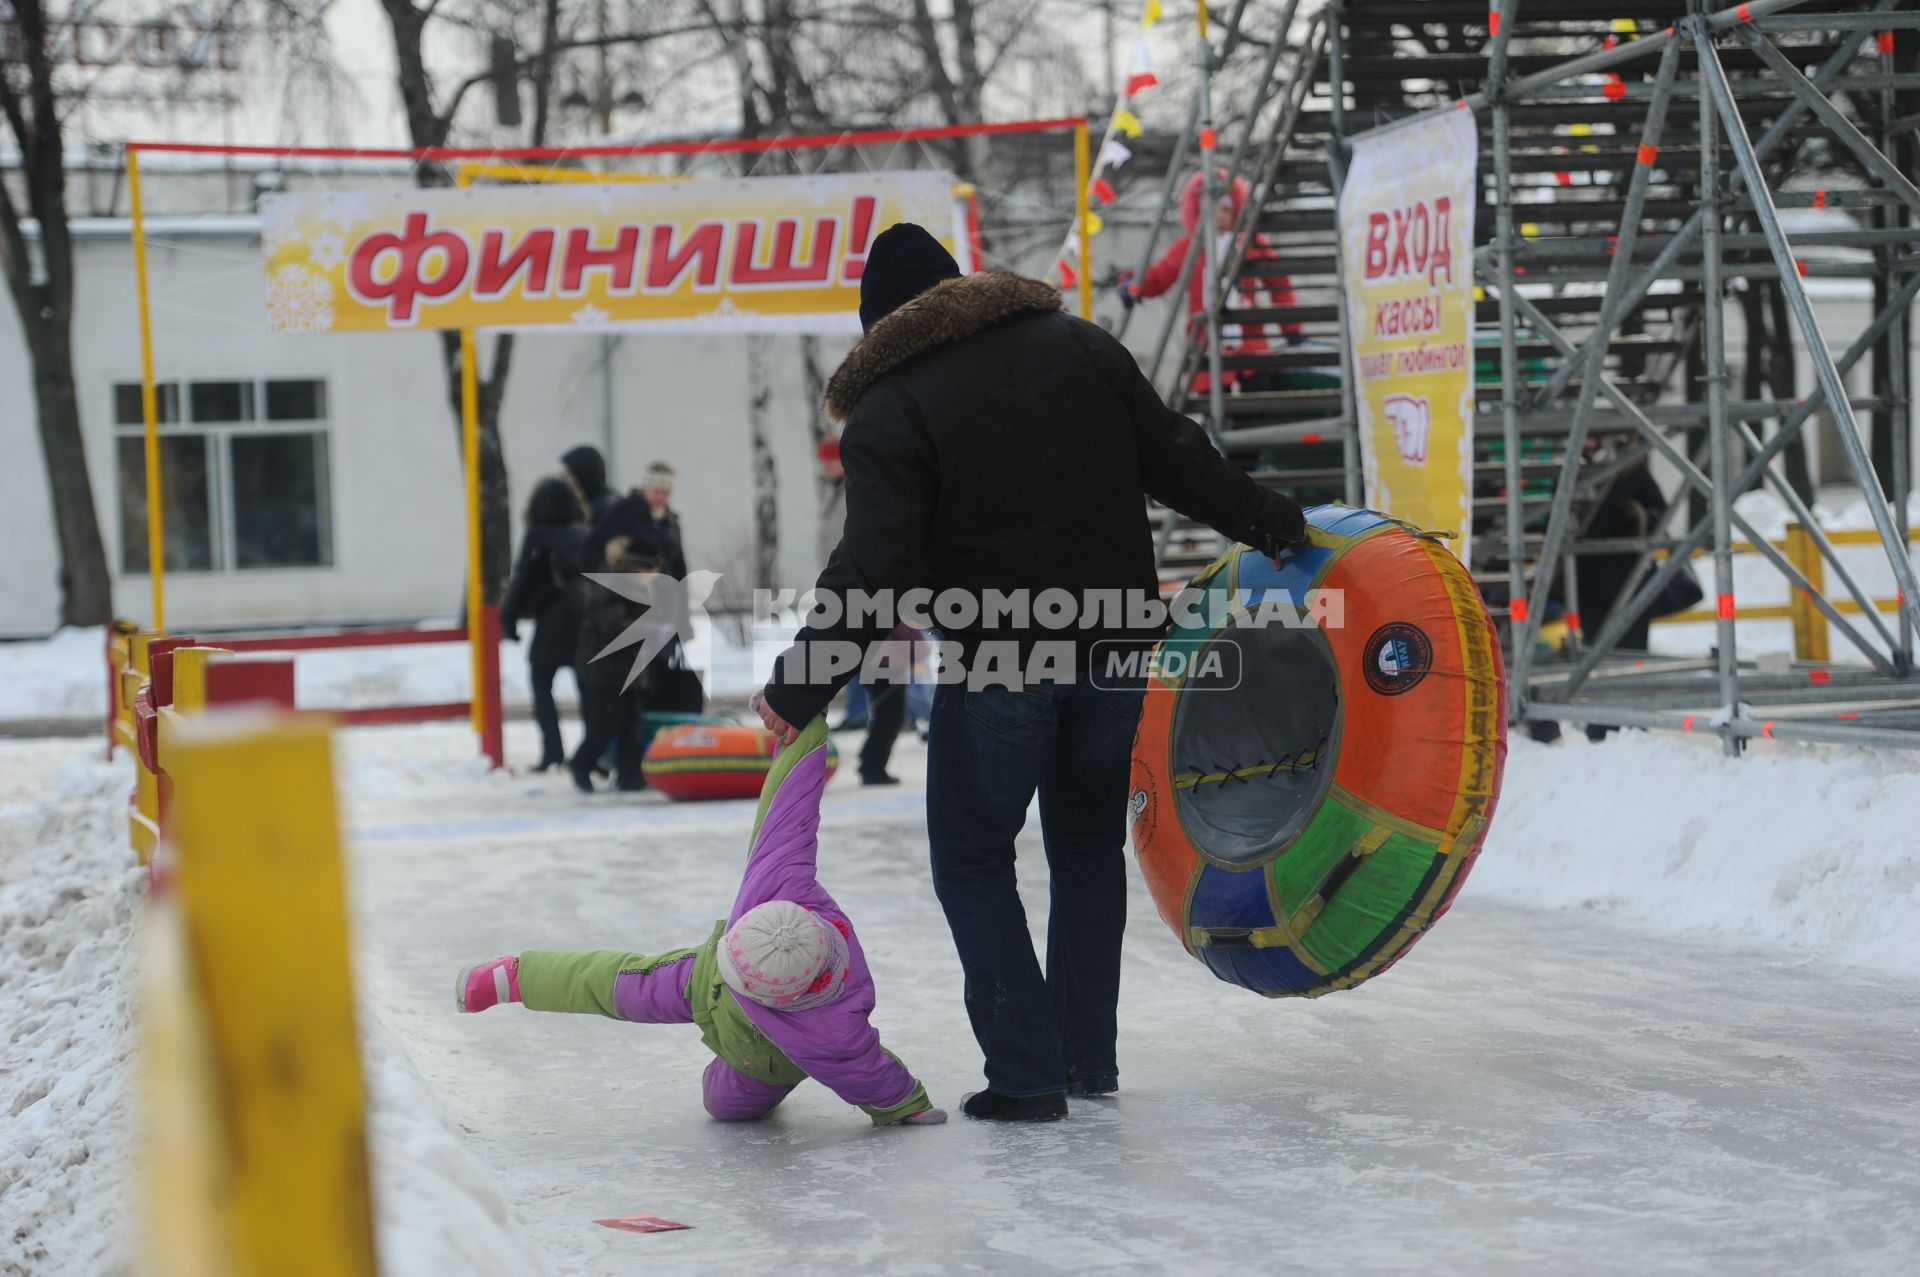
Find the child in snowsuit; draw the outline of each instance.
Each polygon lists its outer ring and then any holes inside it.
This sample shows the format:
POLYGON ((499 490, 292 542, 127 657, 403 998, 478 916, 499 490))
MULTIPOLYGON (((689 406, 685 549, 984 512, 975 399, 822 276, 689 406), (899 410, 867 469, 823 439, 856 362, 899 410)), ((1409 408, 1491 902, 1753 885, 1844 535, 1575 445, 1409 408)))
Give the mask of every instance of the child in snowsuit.
POLYGON ((947 1118, 905 1066, 882 1046, 870 1021, 876 989, 866 959, 846 916, 815 878, 820 799, 825 787, 828 744, 825 715, 818 715, 794 743, 782 748, 763 788, 748 864, 731 913, 698 945, 653 955, 613 951, 533 952, 499 958, 461 972, 455 988, 459 1010, 473 1013, 510 1000, 541 1011, 592 1013, 638 1023, 694 1023, 714 1058, 702 1078, 705 1107, 720 1121, 750 1120, 766 1115, 800 1082, 810 1076, 869 1114, 874 1124, 937 1124, 947 1118))

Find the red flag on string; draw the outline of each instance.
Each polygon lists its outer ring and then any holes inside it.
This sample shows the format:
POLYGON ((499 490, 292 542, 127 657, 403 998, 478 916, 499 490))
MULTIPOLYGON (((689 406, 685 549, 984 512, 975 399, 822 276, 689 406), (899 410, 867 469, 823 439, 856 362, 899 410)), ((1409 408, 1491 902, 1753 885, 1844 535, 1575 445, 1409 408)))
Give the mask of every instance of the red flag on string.
POLYGON ((1089 185, 1089 198, 1097 204, 1105 204, 1113 201, 1118 197, 1115 189, 1104 177, 1096 176, 1089 185))

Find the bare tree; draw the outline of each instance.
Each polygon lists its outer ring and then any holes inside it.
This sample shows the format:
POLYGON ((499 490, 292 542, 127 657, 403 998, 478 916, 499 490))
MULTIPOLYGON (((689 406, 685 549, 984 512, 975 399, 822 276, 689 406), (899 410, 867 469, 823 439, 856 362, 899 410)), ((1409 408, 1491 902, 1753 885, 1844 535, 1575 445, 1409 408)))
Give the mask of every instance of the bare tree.
MULTIPOLYGON (((477 377, 479 479, 482 552, 482 597, 490 603, 499 600, 511 560, 511 530, 507 476, 499 433, 499 411, 512 363, 514 336, 509 333, 493 337, 491 358, 477 377)), ((411 0, 382 0, 393 32, 399 87, 411 142, 420 149, 447 145, 457 113, 468 92, 485 80, 479 73, 458 84, 441 102, 436 102, 427 49, 429 29, 440 7, 439 0, 416 6, 411 0)), ((536 100, 531 145, 542 144, 549 117, 551 69, 560 0, 541 0, 541 42, 532 81, 536 100)), ((439 333, 443 370, 458 440, 462 421, 462 363, 459 333, 446 329, 439 333)), ((422 186, 443 186, 450 182, 444 167, 423 163, 415 171, 422 186)))
POLYGON ((39 432, 57 536, 61 622, 68 625, 97 625, 111 616, 111 585, 83 443, 73 364, 74 259, 66 201, 63 134, 48 46, 49 22, 42 0, 6 0, 6 32, 19 57, 0 61, 0 109, 20 154, 20 182, 27 215, 37 224, 39 259, 29 249, 22 210, 0 178, 0 267, 21 322, 33 372, 39 432))

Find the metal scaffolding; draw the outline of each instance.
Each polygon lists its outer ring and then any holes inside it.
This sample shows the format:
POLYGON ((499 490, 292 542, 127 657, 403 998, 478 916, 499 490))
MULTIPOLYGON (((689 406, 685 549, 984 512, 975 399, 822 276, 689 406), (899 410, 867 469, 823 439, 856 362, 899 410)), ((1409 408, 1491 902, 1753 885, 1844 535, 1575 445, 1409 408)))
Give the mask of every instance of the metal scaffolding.
MULTIPOLYGON (((1255 189, 1212 295, 1241 279, 1285 274, 1294 282, 1292 305, 1234 310, 1230 322, 1289 326, 1290 343, 1261 353, 1220 353, 1214 322, 1190 326, 1171 381, 1154 361, 1170 401, 1209 419, 1224 450, 1302 500, 1359 499, 1359 455, 1333 206, 1354 138, 1467 106, 1482 125, 1474 546, 1474 574, 1506 627, 1514 720, 1716 732, 1730 754, 1752 737, 1920 746, 1920 685, 1912 661, 1920 608, 1907 516, 1911 469, 1910 318, 1920 279, 1920 0, 1761 0, 1722 9, 1718 0, 1496 0, 1491 16, 1484 0, 1333 0, 1291 48, 1268 59, 1270 90, 1247 116, 1230 167, 1255 189), (1712 570, 1705 592, 1717 636, 1709 659, 1679 660, 1623 647, 1649 609, 1685 586, 1695 561, 1712 570), (1873 529, 1867 534, 1830 533, 1814 518, 1802 440, 1815 429, 1842 453, 1873 529), (1665 514, 1636 535, 1600 535, 1593 517, 1617 480, 1649 462, 1673 487, 1665 514), (1792 616, 1798 638, 1794 663, 1742 658, 1735 621, 1754 614, 1792 616), (1845 335, 1808 298, 1808 279, 1869 281, 1872 317, 1845 335), (1735 555, 1756 556, 1786 580, 1791 605, 1742 609, 1734 587, 1735 555), (1576 564, 1591 555, 1632 564, 1610 605, 1581 617, 1576 564), (1899 599, 1875 600, 1840 547, 1866 539, 1880 549, 1899 599), (1773 545, 1736 502, 1763 486, 1792 519, 1788 544, 1773 545), (1212 361, 1257 386, 1218 398, 1194 393, 1195 372, 1212 361), (1728 310, 1743 312, 1742 387, 1729 386, 1728 310), (1827 627, 1854 649, 1850 664, 1826 660, 1827 627), (1272 252, 1243 261, 1256 232, 1272 252), (1811 367, 1812 385, 1794 385, 1798 360, 1811 367)), ((1160 533, 1164 567, 1178 574, 1213 546, 1171 518, 1160 533)))

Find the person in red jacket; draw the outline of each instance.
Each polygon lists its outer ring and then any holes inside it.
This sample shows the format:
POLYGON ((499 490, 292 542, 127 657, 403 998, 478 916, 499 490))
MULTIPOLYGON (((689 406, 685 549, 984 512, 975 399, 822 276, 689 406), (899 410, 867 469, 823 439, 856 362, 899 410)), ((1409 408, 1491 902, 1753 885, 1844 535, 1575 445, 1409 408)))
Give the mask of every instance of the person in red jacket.
MULTIPOLYGON (((1140 299, 1162 296, 1177 284, 1200 215, 1204 193, 1203 173, 1192 174, 1182 192, 1181 213, 1185 231, 1136 283, 1133 271, 1124 272, 1117 278, 1123 304, 1130 310, 1140 299)), ((1289 307, 1297 304, 1288 276, 1242 276, 1225 300, 1228 311, 1259 306, 1289 307)), ((1250 193, 1246 180, 1234 179, 1228 187, 1228 174, 1219 171, 1216 180, 1225 191, 1217 201, 1214 220, 1214 261, 1224 257, 1230 248, 1234 226, 1250 193)), ((1271 350, 1265 325, 1243 325, 1223 322, 1221 333, 1222 354, 1255 353, 1271 350)), ((1188 278, 1187 305, 1190 322, 1198 332, 1205 311, 1203 274, 1198 262, 1188 278)), ((1246 249, 1247 261, 1274 259, 1278 254, 1257 234, 1246 249)), ((1223 379, 1226 385, 1256 390, 1258 375, 1228 370, 1223 379)), ((1195 376, 1194 392, 1205 392, 1211 385, 1204 369, 1195 376)), ((1296 323, 1281 326, 1289 342, 1299 337, 1302 327, 1296 323)))

